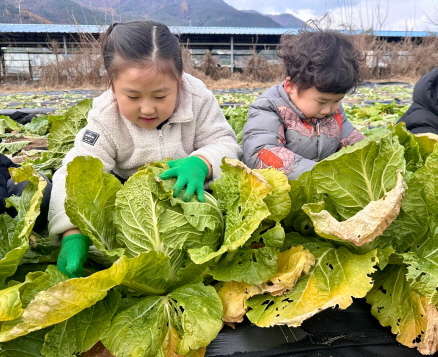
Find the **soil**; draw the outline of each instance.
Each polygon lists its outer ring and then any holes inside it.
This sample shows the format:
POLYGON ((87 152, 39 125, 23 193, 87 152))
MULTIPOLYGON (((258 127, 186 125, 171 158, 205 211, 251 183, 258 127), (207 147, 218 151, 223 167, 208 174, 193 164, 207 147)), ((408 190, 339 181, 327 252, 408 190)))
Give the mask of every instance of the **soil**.
MULTIPOLYGON (((250 89, 254 88, 263 87, 267 88, 271 86, 278 82, 261 82, 240 80, 235 78, 223 79, 215 81, 208 78, 203 80, 208 89, 212 90, 215 89, 226 89, 233 88, 237 89, 246 88, 250 89)), ((92 90, 101 91, 106 89, 104 86, 100 87, 87 86, 82 88, 74 87, 76 88, 70 88, 65 86, 57 87, 46 87, 34 85, 33 86, 25 85, 11 85, 5 84, 0 86, 0 93, 10 93, 37 92, 44 92, 58 90, 84 90, 88 91, 92 90)))
MULTIPOLYGON (((23 141, 29 141, 32 143, 30 143, 22 149, 23 151, 38 150, 47 150, 47 138, 37 138, 22 137, 18 138, 4 139, 3 142, 7 143, 23 141)), ((12 157, 11 160, 15 163, 19 164, 27 160, 26 159, 25 157, 12 157)))
POLYGON ((109 353, 109 352, 100 341, 97 344, 92 347, 89 351, 83 353, 82 356, 83 357, 115 357, 109 353))
POLYGON ((37 138, 22 137, 18 138, 13 138, 5 140, 3 141, 6 142, 10 142, 8 143, 23 141, 31 141, 31 143, 26 146, 23 150, 27 151, 32 150, 47 150, 47 139, 45 138, 37 138))
MULTIPOLYGON (((215 81, 204 75, 200 75, 200 78, 210 90, 217 89, 223 89, 236 88, 234 89, 268 88, 277 83, 277 81, 269 82, 260 82, 244 79, 243 75, 239 74, 235 74, 229 78, 223 78, 215 81)), ((0 92, 3 93, 37 92, 42 91, 67 90, 96 90, 100 91, 106 89, 105 86, 95 86, 87 85, 80 88, 69 88, 68 86, 62 85, 58 87, 54 86, 47 87, 41 86, 34 82, 35 83, 11 84, 4 84, 0 85, 0 92)), ((379 83, 384 82, 402 82, 414 84, 420 78, 400 77, 393 77, 395 78, 377 80, 365 79, 366 81, 379 83)))

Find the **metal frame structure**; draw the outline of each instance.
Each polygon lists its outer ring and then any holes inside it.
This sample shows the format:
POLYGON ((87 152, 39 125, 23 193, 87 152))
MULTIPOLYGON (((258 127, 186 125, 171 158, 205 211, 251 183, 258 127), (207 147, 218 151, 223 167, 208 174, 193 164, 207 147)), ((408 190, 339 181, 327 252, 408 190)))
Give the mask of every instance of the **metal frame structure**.
MULTIPOLYGON (((298 33, 299 29, 293 28, 254 28, 232 27, 222 27, 168 26, 173 33, 179 36, 181 44, 192 50, 225 50, 230 51, 230 68, 232 72, 235 67, 236 50, 274 50, 279 42, 281 35, 286 33, 293 34, 298 33)), ((43 47, 50 48, 52 41, 57 41, 62 54, 68 55, 70 49, 81 46, 84 35, 96 39, 107 29, 107 25, 66 25, 44 24, 0 24, 0 57, 3 53, 2 48, 10 47, 19 48, 30 48, 43 47)), ((431 32, 419 31, 376 31, 370 34, 390 41, 398 41, 407 37, 421 41, 421 37, 430 36, 431 32)))

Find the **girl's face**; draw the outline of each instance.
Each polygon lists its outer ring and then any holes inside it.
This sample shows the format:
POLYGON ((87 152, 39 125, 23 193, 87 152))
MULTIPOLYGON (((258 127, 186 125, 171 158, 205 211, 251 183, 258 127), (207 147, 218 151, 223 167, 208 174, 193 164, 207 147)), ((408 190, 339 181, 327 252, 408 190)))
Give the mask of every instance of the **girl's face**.
POLYGON ((285 85, 285 89, 291 100, 295 105, 308 119, 313 118, 321 119, 333 113, 338 109, 340 101, 344 98, 345 94, 325 93, 319 91, 314 87, 303 90, 299 93, 296 85, 287 79, 285 85))
POLYGON ((119 71, 117 76, 113 81, 112 88, 115 94, 120 112, 127 119, 131 122, 142 128, 149 129, 153 129, 170 117, 175 111, 179 86, 177 81, 167 74, 159 73, 153 68, 129 67, 119 71))

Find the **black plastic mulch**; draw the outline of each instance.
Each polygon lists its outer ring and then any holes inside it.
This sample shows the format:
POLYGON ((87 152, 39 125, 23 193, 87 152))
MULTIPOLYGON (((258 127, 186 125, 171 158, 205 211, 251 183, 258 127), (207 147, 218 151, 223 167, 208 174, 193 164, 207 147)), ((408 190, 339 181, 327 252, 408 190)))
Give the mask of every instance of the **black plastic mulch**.
POLYGON ((418 350, 409 348, 398 343, 394 334, 392 334, 389 327, 382 327, 370 311, 371 307, 362 299, 355 299, 352 305, 345 310, 335 309, 327 309, 304 321, 300 328, 289 328, 285 326, 276 326, 269 328, 261 328, 251 324, 248 320, 236 325, 234 330, 227 326, 223 328, 215 340, 213 340, 207 348, 206 357, 319 357, 414 357, 423 356, 418 350))

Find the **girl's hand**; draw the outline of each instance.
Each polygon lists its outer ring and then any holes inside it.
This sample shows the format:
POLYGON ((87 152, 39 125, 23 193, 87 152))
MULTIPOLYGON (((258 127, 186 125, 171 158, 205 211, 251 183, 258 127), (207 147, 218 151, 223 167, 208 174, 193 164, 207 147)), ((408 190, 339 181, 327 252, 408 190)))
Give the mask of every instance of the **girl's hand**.
POLYGON ((83 276, 83 266, 87 258, 89 246, 91 245, 90 239, 86 236, 80 233, 67 235, 63 238, 61 244, 61 250, 57 262, 57 266, 59 270, 70 278, 75 278, 83 276))
POLYGON ((204 182, 210 171, 205 161, 199 157, 195 156, 190 156, 188 157, 167 162, 170 168, 159 175, 161 179, 166 180, 170 178, 178 178, 173 188, 173 196, 178 197, 184 187, 186 188, 182 198, 186 202, 190 201, 195 192, 200 202, 205 202, 204 193, 204 182))

